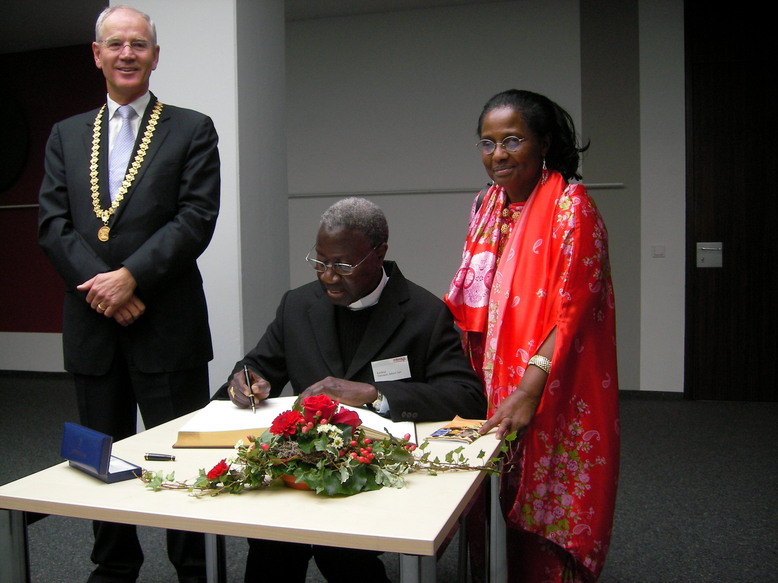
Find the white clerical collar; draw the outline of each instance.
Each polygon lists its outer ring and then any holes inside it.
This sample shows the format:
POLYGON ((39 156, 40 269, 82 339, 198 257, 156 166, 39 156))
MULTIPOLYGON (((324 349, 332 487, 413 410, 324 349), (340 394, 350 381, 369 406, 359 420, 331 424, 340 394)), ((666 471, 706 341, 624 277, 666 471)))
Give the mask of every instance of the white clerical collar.
POLYGON ((377 287, 372 292, 349 305, 348 308, 355 311, 370 307, 378 303, 382 292, 386 285, 389 279, 385 271, 382 266, 382 277, 377 287))
MULTIPOLYGON (((151 99, 151 95, 148 90, 143 96, 128 104, 133 107, 137 115, 138 119, 142 119, 144 113, 151 99)), ((107 98, 108 119, 112 119, 116 111, 121 106, 109 97, 107 98)))

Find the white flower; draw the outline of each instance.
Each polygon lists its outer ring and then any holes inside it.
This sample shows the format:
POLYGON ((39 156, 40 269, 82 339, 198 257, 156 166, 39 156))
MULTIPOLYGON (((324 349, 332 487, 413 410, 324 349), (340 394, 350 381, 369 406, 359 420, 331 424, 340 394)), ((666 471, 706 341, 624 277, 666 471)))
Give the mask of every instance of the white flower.
POLYGON ((321 424, 316 426, 318 433, 327 433, 331 435, 338 434, 340 430, 335 426, 331 424, 321 424))

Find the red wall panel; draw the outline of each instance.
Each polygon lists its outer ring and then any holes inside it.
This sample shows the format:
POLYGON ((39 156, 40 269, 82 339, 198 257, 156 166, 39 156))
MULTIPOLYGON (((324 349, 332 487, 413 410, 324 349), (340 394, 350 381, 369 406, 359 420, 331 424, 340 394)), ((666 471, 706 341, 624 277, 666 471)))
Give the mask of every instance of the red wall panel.
POLYGON ((95 67, 89 44, 69 47, 0 55, 0 70, 3 78, 0 90, 0 114, 6 118, 0 121, 0 140, 0 160, 5 160, 0 182, 0 332, 61 332, 64 284, 42 252, 37 242, 37 197, 43 174, 45 144, 53 124, 72 115, 98 107, 105 99, 105 83, 101 72, 95 67))

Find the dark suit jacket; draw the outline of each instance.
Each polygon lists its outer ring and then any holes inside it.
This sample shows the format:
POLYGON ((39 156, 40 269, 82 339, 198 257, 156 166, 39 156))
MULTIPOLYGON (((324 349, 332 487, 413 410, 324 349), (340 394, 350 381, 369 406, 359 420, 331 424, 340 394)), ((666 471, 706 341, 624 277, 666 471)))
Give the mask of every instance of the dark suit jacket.
POLYGON ((335 309, 317 280, 285 294, 277 311, 276 317, 253 350, 235 366, 233 373, 247 364, 271 383, 271 397, 278 396, 289 381, 296 395, 327 376, 373 384, 388 400, 392 419, 420 421, 446 420, 458 415, 468 418, 485 418, 486 403, 482 386, 466 359, 449 310, 441 300, 423 288, 405 279, 394 262, 385 261, 384 266, 390 278, 369 320, 366 331, 348 370, 343 370, 336 330, 335 309), (408 355, 411 378, 403 380, 374 382, 371 362, 408 355))
MULTIPOLYGON (((93 125, 97 110, 69 118, 55 125, 48 140, 45 161, 46 172, 40 192, 39 243, 66 283, 63 331, 65 367, 70 372, 93 375, 106 373, 119 346, 127 350, 141 372, 168 372, 206 364, 213 356, 201 275, 195 262, 212 238, 219 207, 220 179, 216 131, 210 118, 197 112, 165 105, 141 169, 110 222, 110 239, 103 243, 96 238, 102 222, 93 211, 90 186, 90 162, 93 125), (125 265, 139 283, 135 293, 146 305, 146 313, 126 328, 92 310, 76 287, 98 273, 117 269, 125 265)), ((107 109, 103 116, 99 164, 101 208, 108 208, 108 126, 107 109)), ((156 99, 153 94, 138 131, 137 149, 156 99)))

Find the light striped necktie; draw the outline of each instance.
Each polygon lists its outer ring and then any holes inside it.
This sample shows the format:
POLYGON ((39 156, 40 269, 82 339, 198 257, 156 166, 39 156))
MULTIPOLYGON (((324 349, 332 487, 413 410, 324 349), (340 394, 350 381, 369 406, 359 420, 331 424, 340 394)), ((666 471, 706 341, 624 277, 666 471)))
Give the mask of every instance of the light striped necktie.
POLYGON ((117 113, 122 119, 122 125, 116 137, 116 142, 112 148, 109 159, 109 190, 111 202, 115 199, 117 193, 126 174, 135 139, 131 121, 136 114, 135 110, 129 105, 123 105, 118 108, 117 113))

